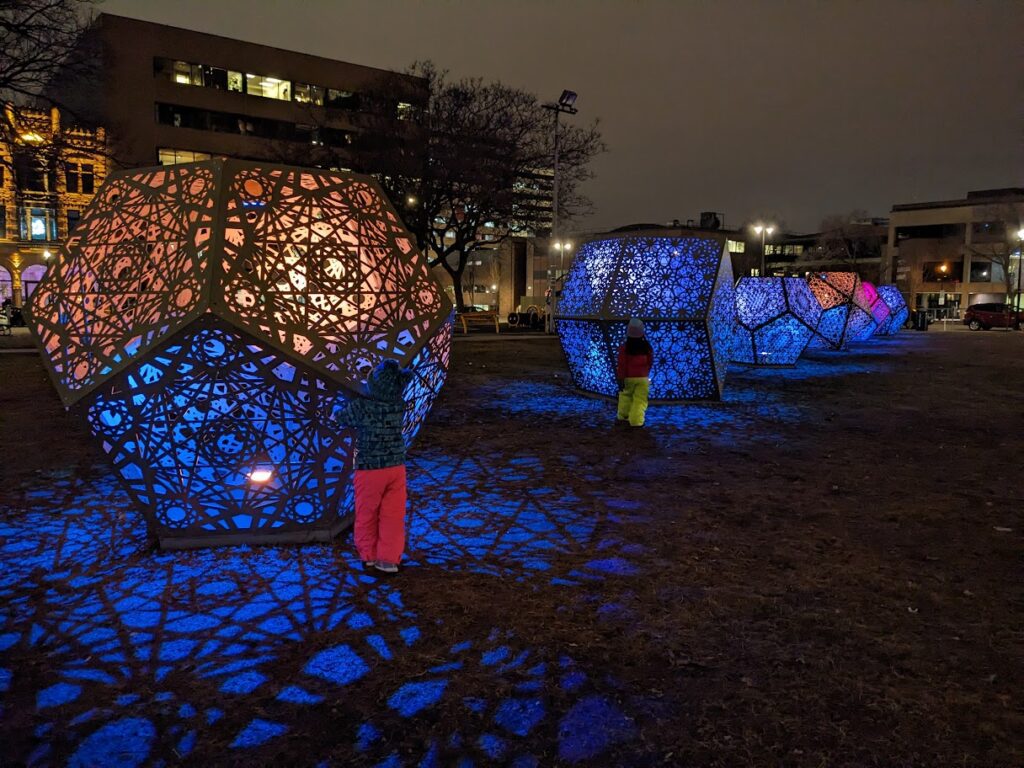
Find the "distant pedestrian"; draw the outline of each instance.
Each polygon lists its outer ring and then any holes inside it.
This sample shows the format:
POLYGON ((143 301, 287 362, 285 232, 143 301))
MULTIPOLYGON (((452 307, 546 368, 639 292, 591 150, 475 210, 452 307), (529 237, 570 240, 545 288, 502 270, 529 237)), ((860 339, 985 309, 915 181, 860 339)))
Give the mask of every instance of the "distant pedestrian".
POLYGON ((619 389, 617 416, 618 423, 628 421, 631 427, 641 427, 644 423, 650 385, 649 375, 653 364, 653 349, 645 337, 644 323, 639 318, 632 318, 628 321, 626 342, 618 349, 617 374, 619 389))
POLYGON ((390 574, 396 573, 405 547, 406 482, 405 445, 402 431, 405 409, 403 389, 412 376, 410 371, 401 369, 396 361, 386 359, 371 374, 367 382, 367 397, 351 400, 334 415, 339 421, 357 432, 354 475, 355 507, 354 537, 356 548, 365 568, 372 568, 390 574))

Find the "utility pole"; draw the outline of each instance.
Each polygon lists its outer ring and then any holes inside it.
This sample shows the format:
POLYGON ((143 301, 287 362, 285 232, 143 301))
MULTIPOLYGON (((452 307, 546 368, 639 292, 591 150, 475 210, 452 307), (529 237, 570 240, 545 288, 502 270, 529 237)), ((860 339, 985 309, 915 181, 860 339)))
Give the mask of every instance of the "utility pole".
POLYGON ((562 256, 562 245, 558 238, 559 173, 559 118, 561 113, 575 114, 579 111, 574 106, 577 95, 574 91, 564 90, 556 103, 543 104, 542 108, 554 111, 554 128, 553 145, 554 151, 551 238, 548 251, 548 287, 546 329, 548 333, 555 333, 554 318, 556 303, 555 277, 552 251, 557 248, 562 256))

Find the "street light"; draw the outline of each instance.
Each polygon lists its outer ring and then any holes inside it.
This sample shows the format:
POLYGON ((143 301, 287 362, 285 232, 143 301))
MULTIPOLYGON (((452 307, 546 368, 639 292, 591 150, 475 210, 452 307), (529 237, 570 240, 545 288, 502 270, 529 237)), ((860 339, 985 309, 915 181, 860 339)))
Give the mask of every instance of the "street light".
POLYGON ((761 235, 761 257, 760 276, 764 277, 766 272, 765 251, 765 241, 766 235, 771 235, 775 229, 774 225, 757 224, 753 228, 754 232, 761 235))
MULTIPOLYGON (((557 102, 544 104, 541 107, 554 112, 554 126, 553 147, 554 151, 551 238, 557 244, 558 230, 559 174, 559 123, 560 113, 577 114, 578 110, 574 106, 577 96, 576 92, 564 89, 557 102)), ((555 310, 554 276, 551 261, 551 253, 549 250, 549 284, 548 288, 550 305, 550 309, 547 319, 548 333, 554 332, 553 318, 555 310)))
POLYGON ((1019 331, 1021 326, 1020 318, 1021 304, 1021 275, 1024 270, 1024 227, 1017 232, 1018 243, 1017 264, 1017 288, 1015 298, 1015 326, 1019 331))

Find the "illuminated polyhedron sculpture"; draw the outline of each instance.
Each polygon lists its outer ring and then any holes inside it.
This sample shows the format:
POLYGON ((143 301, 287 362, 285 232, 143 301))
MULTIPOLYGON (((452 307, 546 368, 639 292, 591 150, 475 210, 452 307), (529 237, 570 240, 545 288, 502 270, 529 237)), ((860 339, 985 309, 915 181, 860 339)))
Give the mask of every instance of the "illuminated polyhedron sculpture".
POLYGON ((585 391, 613 397, 617 392, 616 367, 617 349, 625 340, 627 320, 636 316, 644 322, 655 360, 651 375, 650 398, 656 400, 719 399, 731 353, 734 302, 731 264, 723 236, 696 233, 671 237, 654 237, 634 235, 613 236, 587 242, 580 248, 565 282, 556 316, 556 327, 575 385, 585 391))
POLYGON ((887 318, 878 328, 876 335, 884 336, 897 334, 907 321, 909 317, 909 310, 902 294, 895 284, 878 285, 878 293, 881 302, 885 304, 889 311, 887 318))
POLYGON ((794 365, 809 341, 819 321, 822 310, 805 279, 792 277, 742 277, 736 285, 736 324, 732 359, 736 362, 757 365, 794 365))
POLYGON ((889 312, 887 305, 880 301, 876 288, 873 283, 861 279, 854 297, 854 306, 863 311, 863 315, 859 313, 853 315, 860 321, 855 329, 857 334, 851 337, 851 341, 868 341, 875 335, 880 324, 886 320, 889 312))
POLYGON ((824 272, 810 274, 808 284, 822 310, 818 324, 807 348, 841 350, 846 349, 849 343, 856 340, 868 329, 868 333, 874 329, 874 321, 866 304, 866 295, 861 286, 860 276, 852 272, 824 272))
POLYGON ((30 314, 45 360, 65 406, 79 406, 161 545, 175 547, 239 542, 325 540, 346 524, 351 500, 352 434, 331 418, 336 406, 360 392, 365 378, 378 362, 388 357, 416 371, 407 389, 406 437, 411 440, 445 378, 451 332, 450 303, 375 181, 362 175, 221 160, 112 174, 86 211, 60 259, 35 291, 30 314))

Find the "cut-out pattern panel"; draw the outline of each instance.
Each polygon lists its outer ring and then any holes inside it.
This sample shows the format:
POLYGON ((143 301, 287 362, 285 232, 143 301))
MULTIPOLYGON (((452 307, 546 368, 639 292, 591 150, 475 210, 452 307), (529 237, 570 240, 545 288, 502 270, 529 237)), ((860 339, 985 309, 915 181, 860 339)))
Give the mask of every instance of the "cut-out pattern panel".
POLYGON ((880 325, 876 335, 894 335, 900 331, 909 318, 909 310, 902 294, 896 285, 890 284, 878 286, 879 299, 885 304, 889 311, 888 317, 880 325))
POLYGON ((809 342, 819 322, 822 310, 805 280, 791 277, 742 277, 736 285, 736 324, 733 355, 733 361, 755 365, 794 365, 809 342))
POLYGON ((854 302, 861 283, 859 276, 852 272, 823 272, 811 274, 808 278, 808 284, 821 309, 819 321, 814 333, 807 346, 808 349, 820 349, 843 350, 866 325, 873 322, 868 312, 854 302))
POLYGON ((670 237, 621 236, 588 242, 580 248, 566 281, 558 307, 557 328, 575 386, 583 390, 607 396, 616 395, 616 354, 624 339, 627 321, 634 316, 644 320, 654 353, 650 395, 652 399, 715 399, 720 398, 731 349, 734 305, 731 265, 720 237, 699 234, 670 237))
POLYGON ((351 436, 328 418, 337 402, 360 395, 367 375, 383 359, 394 359, 415 372, 406 390, 405 437, 412 441, 448 373, 452 306, 374 180, 359 175, 225 160, 112 174, 82 218, 79 229, 35 293, 31 314, 47 365, 66 405, 79 404, 130 495, 146 515, 152 533, 169 547, 242 541, 324 539, 338 530, 351 508, 351 436))

